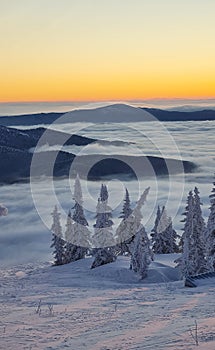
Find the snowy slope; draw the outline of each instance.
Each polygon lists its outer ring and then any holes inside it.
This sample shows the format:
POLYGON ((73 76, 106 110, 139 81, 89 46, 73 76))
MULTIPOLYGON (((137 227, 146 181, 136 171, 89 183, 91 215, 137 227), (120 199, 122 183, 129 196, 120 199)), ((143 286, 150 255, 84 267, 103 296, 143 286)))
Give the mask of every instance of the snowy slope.
POLYGON ((80 146, 87 145, 96 141, 96 140, 78 135, 73 134, 69 134, 50 129, 40 128, 25 130, 20 130, 18 129, 5 127, 0 125, 0 144, 1 146, 17 148, 18 149, 27 150, 31 148, 36 146, 40 139, 40 145, 48 144, 49 145, 76 145, 80 146), (42 134, 43 138, 41 139, 42 134))
POLYGON ((0 145, 2 146, 15 148, 22 149, 27 149, 34 146, 36 144, 33 137, 32 139, 28 134, 23 131, 18 130, 13 128, 8 128, 1 125, 0 126, 0 145))
POLYGON ((206 286, 193 289, 184 288, 183 281, 172 282, 172 277, 177 277, 177 273, 173 274, 172 261, 175 256, 157 256, 148 276, 156 283, 142 282, 129 269, 129 258, 119 258, 116 262, 90 271, 91 258, 66 265, 52 268, 49 264, 17 266, 8 270, 0 271, 0 299, 1 303, 0 314, 0 349, 14 350, 35 349, 52 350, 56 349, 83 350, 135 350, 156 349, 191 350, 196 348, 195 343, 189 332, 194 326, 194 321, 197 320, 198 327, 199 349, 211 350, 215 348, 214 296, 215 286, 206 286), (161 283, 159 269, 165 278, 165 283, 161 283))

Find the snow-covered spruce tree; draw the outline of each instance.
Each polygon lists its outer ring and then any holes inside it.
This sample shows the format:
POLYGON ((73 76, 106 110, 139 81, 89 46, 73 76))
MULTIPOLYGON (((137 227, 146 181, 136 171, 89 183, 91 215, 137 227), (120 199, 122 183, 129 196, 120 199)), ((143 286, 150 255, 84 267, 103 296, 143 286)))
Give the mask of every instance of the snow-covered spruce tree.
POLYGON ((94 234, 92 238, 93 244, 95 248, 107 247, 108 248, 113 247, 115 244, 112 228, 113 223, 109 216, 107 212, 107 209, 109 212, 110 208, 106 203, 101 201, 99 197, 98 201, 96 210, 97 210, 96 218, 96 222, 94 226, 94 234))
POLYGON ((90 245, 90 233, 87 227, 88 223, 85 217, 83 209, 83 200, 81 186, 78 174, 75 181, 74 190, 74 196, 73 198, 75 202, 73 216, 70 210, 67 219, 66 229, 65 236, 66 241, 65 252, 65 262, 68 263, 84 258, 88 249, 90 245))
MULTIPOLYGON (((129 245, 134 238, 135 237, 131 237, 127 238, 125 235, 125 233, 123 230, 119 230, 116 232, 116 236, 117 246, 116 245, 117 254, 120 255, 127 253, 131 253, 129 251, 129 245)), ((126 187, 126 190, 124 202, 123 206, 122 211, 119 217, 120 219, 121 217, 122 221, 126 222, 126 221, 132 213, 132 212, 131 206, 129 193, 126 187)))
POLYGON ((102 184, 100 192, 100 196, 101 202, 103 206, 103 209, 102 209, 105 216, 105 225, 106 227, 110 227, 112 231, 113 222, 112 219, 112 209, 108 204, 108 199, 109 195, 108 193, 107 186, 103 184, 102 184))
POLYGON ((186 217, 181 221, 185 223, 184 224, 183 232, 181 241, 182 243, 182 254, 181 258, 180 258, 175 261, 180 270, 183 277, 193 276, 195 274, 195 270, 194 263, 192 257, 192 244, 191 237, 193 230, 194 207, 194 199, 192 191, 190 191, 187 198, 187 204, 185 208, 185 212, 181 215, 183 215, 186 217))
POLYGON ((154 226, 152 230, 151 231, 151 239, 152 249, 154 253, 158 253, 159 247, 162 245, 160 241, 161 241, 161 238, 159 233, 158 232, 158 225, 160 221, 161 217, 161 210, 159 205, 158 207, 155 220, 154 226))
POLYGON ((137 233, 134 240, 134 249, 131 258, 131 263, 130 268, 141 276, 141 279, 146 278, 147 274, 148 267, 151 262, 151 255, 150 242, 144 227, 142 225, 140 229, 137 233))
POLYGON ((213 182, 213 187, 211 195, 209 196, 210 200, 210 212, 207 224, 207 237, 206 250, 207 266, 208 270, 213 271, 215 271, 215 182, 213 182))
POLYGON ((169 253, 178 253, 179 251, 179 247, 177 241, 180 237, 174 229, 173 226, 172 219, 173 218, 169 217, 169 225, 167 229, 167 235, 169 238, 169 244, 168 249, 169 253))
POLYGON ((117 239, 122 237, 127 243, 126 242, 127 248, 129 253, 132 254, 134 247, 134 239, 136 234, 139 230, 141 225, 142 215, 141 210, 146 200, 150 188, 147 188, 140 197, 136 204, 135 208, 133 209, 132 214, 127 217, 129 218, 124 219, 124 217, 117 228, 116 233, 116 235, 117 239))
POLYGON ((79 248, 78 251, 79 252, 76 256, 76 260, 84 258, 87 252, 90 247, 90 232, 88 228, 88 223, 86 218, 84 214, 83 205, 83 199, 81 186, 79 176, 77 174, 74 186, 74 196, 73 198, 75 202, 73 209, 73 213, 72 217, 73 221, 73 230, 72 243, 79 248))
POLYGON ((96 222, 94 226, 95 231, 93 237, 93 242, 95 247, 113 247, 115 243, 115 242, 112 230, 113 223, 112 218, 112 210, 110 206, 108 204, 108 191, 106 185, 102 184, 100 192, 100 196, 98 200, 96 211, 96 222))
POLYGON ((112 210, 110 206, 108 206, 108 194, 107 187, 102 184, 100 193, 100 197, 98 199, 96 219, 96 222, 94 226, 94 234, 92 237, 92 242, 94 247, 93 250, 93 254, 95 258, 91 267, 93 268, 112 262, 116 260, 115 249, 115 242, 112 230, 113 221, 112 220, 112 210))
POLYGON ((201 203, 198 189, 199 188, 195 187, 194 192, 194 197, 192 191, 190 191, 188 196, 184 222, 185 222, 183 235, 181 239, 182 251, 182 257, 177 261, 182 273, 184 277, 197 275, 198 274, 203 273, 209 270, 207 265, 206 254, 206 232, 204 220, 202 216, 201 203))
POLYGON ((165 206, 164 205, 161 211, 159 206, 158 209, 154 227, 152 230, 152 248, 154 253, 159 254, 164 254, 177 253, 178 251, 178 246, 176 242, 177 238, 179 237, 176 232, 173 228, 172 221, 171 217, 167 217, 167 212, 165 208, 165 206))
POLYGON ((53 223, 51 229, 53 235, 52 240, 51 248, 54 248, 53 254, 54 256, 54 265, 60 265, 64 264, 64 249, 65 241, 63 240, 61 223, 60 222, 60 215, 61 215, 58 211, 58 209, 56 205, 54 209, 54 210, 51 215, 52 215, 53 219, 53 223))
POLYGON ((195 274, 198 274, 206 272, 208 270, 206 258, 206 227, 202 214, 201 205, 202 205, 199 194, 199 191, 197 187, 195 187, 194 192, 194 206, 193 225, 193 229, 191 235, 191 250, 193 265, 194 263, 195 274))
POLYGON ((103 184, 101 185, 100 194, 100 198, 101 202, 107 202, 108 200, 109 195, 108 194, 107 186, 103 184))
POLYGON ((119 217, 120 218, 124 219, 124 220, 128 218, 132 213, 132 211, 131 206, 129 193, 127 188, 126 187, 125 197, 122 211, 119 217))
POLYGON ((66 240, 65 249, 65 253, 64 260, 66 264, 80 259, 80 255, 81 251, 80 247, 77 246, 73 244, 74 230, 74 225, 73 223, 71 211, 69 211, 67 218, 66 228, 65 235, 65 242, 66 240))

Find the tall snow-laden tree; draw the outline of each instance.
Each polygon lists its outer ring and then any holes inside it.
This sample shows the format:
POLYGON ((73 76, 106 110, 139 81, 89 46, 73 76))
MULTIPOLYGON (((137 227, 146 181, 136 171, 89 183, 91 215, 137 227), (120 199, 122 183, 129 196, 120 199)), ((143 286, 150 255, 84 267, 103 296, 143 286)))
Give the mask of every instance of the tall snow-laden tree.
POLYGON ((151 256, 150 243, 144 227, 142 225, 140 229, 137 233, 134 240, 134 249, 132 253, 131 260, 131 268, 132 270, 140 275, 142 279, 146 277, 149 264, 151 263, 151 256))
POLYGON ((101 202, 105 202, 108 201, 108 196, 109 198, 107 187, 107 186, 103 184, 101 185, 100 194, 100 198, 101 202))
MULTIPOLYGON (((126 237, 125 233, 127 233, 122 230, 118 230, 116 233, 117 247, 118 254, 120 254, 129 253, 129 249, 128 247, 134 237, 126 237)), ((123 206, 122 211, 119 217, 120 218, 125 222, 129 217, 132 213, 132 212, 131 206, 129 193, 126 187, 126 190, 124 202, 123 206)))
POLYGON ((113 223, 108 213, 108 210, 110 214, 110 208, 107 204, 106 202, 102 202, 99 197, 98 201, 97 206, 96 222, 94 226, 94 234, 92 238, 93 244, 95 248, 106 248, 113 247, 115 244, 114 235, 113 237, 112 227, 113 223))
POLYGON ((102 210, 105 217, 105 227, 110 227, 112 229, 113 224, 112 217, 112 209, 108 204, 108 198, 109 196, 106 184, 101 186, 100 196, 101 202, 103 206, 102 210))
POLYGON ((184 222, 184 225, 182 237, 182 254, 181 258, 177 259, 176 262, 178 263, 178 267, 180 268, 182 276, 186 277, 195 275, 195 270, 194 263, 192 257, 192 243, 191 238, 193 230, 194 208, 194 199, 192 191, 190 191, 187 198, 187 204, 185 208, 185 212, 182 214, 186 217, 181 221, 184 222))
POLYGON ((161 210, 159 205, 158 207, 155 220, 154 226, 152 230, 151 231, 151 240, 153 252, 156 252, 159 244, 158 243, 160 239, 160 236, 158 232, 158 225, 161 218, 161 210))
POLYGON ((58 211, 58 209, 56 205, 54 209, 54 210, 51 215, 52 215, 53 219, 53 223, 51 229, 53 235, 52 240, 51 248, 54 248, 54 253, 53 251, 54 259, 54 265, 60 265, 64 264, 64 249, 65 241, 63 240, 61 223, 60 222, 60 218, 61 214, 58 211))
POLYGON ((210 201, 210 212, 207 224, 207 239, 206 250, 207 266, 210 271, 214 271, 215 269, 215 182, 213 182, 213 187, 211 193, 210 197, 209 195, 210 201))
POLYGON ((181 239, 182 251, 182 257, 177 261, 182 273, 184 277, 197 275, 208 271, 206 256, 206 239, 205 235, 206 233, 204 220, 202 216, 201 203, 198 189, 199 188, 195 187, 194 192, 190 191, 188 196, 186 210, 185 208, 184 231, 181 239))
POLYGON ((98 200, 96 211, 96 222, 94 226, 94 234, 92 238, 93 244, 95 248, 107 248, 115 246, 115 242, 112 230, 113 223, 112 218, 112 210, 111 208, 108 204, 108 191, 106 185, 102 184, 100 192, 100 196, 98 200))
POLYGON ((169 238, 168 254, 169 253, 178 253, 179 251, 179 247, 177 241, 180 237, 177 233, 173 227, 172 219, 173 218, 169 217, 169 225, 167 229, 167 235, 169 238))
POLYGON ((75 202, 73 209, 73 217, 72 215, 73 223, 73 231, 72 242, 75 246, 79 247, 78 252, 79 250, 79 254, 76 255, 76 260, 80 259, 85 257, 87 251, 90 247, 90 232, 88 228, 88 223, 86 218, 84 214, 83 205, 83 199, 81 186, 79 176, 77 175, 74 186, 74 196, 73 198, 75 202))
POLYGON ((74 225, 73 223, 71 211, 69 211, 67 218, 66 228, 65 235, 66 244, 65 245, 65 255, 64 260, 66 264, 80 259, 80 247, 77 246, 73 244, 74 230, 74 225))
POLYGON ((112 220, 112 210, 108 203, 108 194, 107 187, 102 184, 97 206, 96 222, 94 226, 94 234, 92 237, 93 247, 94 245, 93 254, 95 258, 91 268, 97 267, 101 265, 115 261, 116 258, 115 253, 115 241, 112 230, 113 221, 112 220))
POLYGON ((167 212, 165 207, 164 205, 161 212, 160 207, 158 207, 156 219, 155 220, 155 224, 151 234, 152 238, 152 248, 154 253, 159 254, 164 254, 177 253, 178 251, 178 246, 176 241, 179 236, 178 236, 176 232, 173 228, 172 221, 171 217, 168 217, 167 212))
POLYGON ((83 197, 82 192, 79 175, 77 174, 74 185, 74 194, 73 198, 75 202, 73 209, 74 209, 73 215, 72 217, 74 222, 78 223, 84 226, 88 226, 88 223, 84 214, 83 207, 83 197))
POLYGON ((124 220, 128 218, 132 213, 132 211, 131 206, 129 193, 127 188, 126 187, 125 197, 123 206, 122 211, 119 217, 120 218, 124 219, 124 220))
POLYGON ((202 214, 201 205, 202 205, 199 194, 199 191, 197 187, 195 187, 194 192, 194 206, 193 225, 193 229, 191 235, 191 250, 193 265, 194 263, 195 274, 198 274, 206 272, 208 270, 207 266, 206 255, 206 227, 202 214))
POLYGON ((135 208, 133 209, 132 214, 127 217, 129 218, 124 219, 124 217, 117 228, 116 232, 117 242, 120 242, 117 237, 119 237, 121 241, 121 237, 123 237, 127 243, 126 243, 128 251, 131 255, 134 248, 134 239, 136 234, 139 230, 141 225, 142 215, 141 210, 145 202, 150 189, 151 188, 147 188, 140 197, 136 204, 135 208))

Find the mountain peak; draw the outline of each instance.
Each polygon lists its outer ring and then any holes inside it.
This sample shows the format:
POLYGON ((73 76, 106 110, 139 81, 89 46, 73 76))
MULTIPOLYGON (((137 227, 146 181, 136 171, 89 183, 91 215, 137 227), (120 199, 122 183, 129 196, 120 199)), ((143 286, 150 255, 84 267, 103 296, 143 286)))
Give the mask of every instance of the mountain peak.
POLYGON ((150 114, 146 111, 140 108, 121 103, 113 104, 95 108, 96 109, 84 109, 74 110, 65 114, 64 117, 69 122, 82 122, 103 123, 108 123, 131 122, 136 122, 149 120, 151 119, 150 114))

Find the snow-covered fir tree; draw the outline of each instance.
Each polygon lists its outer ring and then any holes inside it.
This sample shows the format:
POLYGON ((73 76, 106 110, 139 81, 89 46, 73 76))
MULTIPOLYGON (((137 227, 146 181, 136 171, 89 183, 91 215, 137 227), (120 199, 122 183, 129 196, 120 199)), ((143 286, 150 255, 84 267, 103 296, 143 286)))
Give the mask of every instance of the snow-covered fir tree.
POLYGON ((101 202, 105 202, 108 201, 108 196, 109 198, 107 187, 107 186, 103 184, 101 185, 100 194, 100 198, 101 202))
POLYGON ((61 214, 58 211, 58 209, 56 205, 54 209, 54 210, 51 215, 52 215, 53 219, 53 223, 51 229, 53 237, 52 236, 52 241, 51 248, 54 248, 53 254, 54 256, 54 265, 60 265, 64 264, 64 249, 65 241, 63 240, 61 223, 60 222, 60 218, 61 214))
POLYGON ((65 249, 65 263, 69 263, 73 261, 73 257, 74 247, 75 247, 72 242, 73 236, 73 223, 71 211, 69 211, 67 217, 66 227, 65 234, 65 242, 66 240, 65 249))
POLYGON ((115 242, 112 230, 113 223, 112 218, 112 210, 110 206, 108 204, 108 193, 106 185, 102 184, 101 187, 100 196, 98 200, 96 211, 96 222, 94 226, 94 234, 92 238, 93 244, 95 248, 107 248, 115 246, 115 242))
POLYGON ((194 192, 194 207, 193 224, 193 228, 191 236, 191 251, 194 268, 195 269, 194 273, 197 274, 203 273, 207 271, 208 270, 207 266, 206 255, 206 227, 202 214, 201 205, 202 205, 199 194, 199 191, 197 187, 195 187, 194 192))
POLYGON ((64 261, 66 264, 80 259, 80 255, 81 251, 80 247, 77 246, 73 244, 74 230, 74 225, 73 223, 71 211, 69 211, 67 218, 66 228, 65 235, 65 242, 66 240, 65 249, 65 254, 64 261))
POLYGON ((140 197, 136 204, 135 208, 133 209, 132 214, 127 217, 129 218, 124 219, 123 217, 122 220, 116 230, 116 236, 119 243, 123 238, 127 243, 126 242, 127 248, 129 253, 132 254, 134 247, 134 239, 136 234, 139 230, 141 225, 141 221, 143 217, 141 211, 142 208, 146 200, 150 188, 147 188, 140 197), (118 240, 118 236, 119 238, 120 240, 118 240))
MULTIPOLYGON (((129 245, 134 238, 135 237, 126 237, 125 235, 126 231, 124 232, 123 230, 119 230, 116 232, 117 248, 118 254, 121 254, 130 253, 129 250, 129 245)), ((121 214, 120 213, 119 219, 120 217, 125 224, 126 221, 132 213, 132 212, 131 206, 129 193, 126 187, 126 190, 124 202, 121 214)))
POLYGON ((149 264, 151 263, 151 255, 150 242, 144 227, 142 225, 137 233, 134 240, 134 247, 131 258, 131 262, 130 267, 132 270, 140 275, 142 279, 146 277, 149 264))
POLYGON ((120 218, 124 219, 124 220, 128 218, 132 213, 132 211, 131 206, 129 193, 127 188, 126 187, 125 196, 124 202, 123 206, 122 211, 119 217, 120 218))
POLYGON ((103 206, 102 210, 105 217, 105 225, 106 227, 110 227, 112 229, 113 224, 112 217, 112 209, 108 204, 108 199, 109 195, 108 193, 107 186, 103 184, 101 186, 100 195, 100 199, 103 206))
POLYGON ((186 217, 181 221, 185 223, 184 224, 183 233, 181 238, 182 252, 182 256, 178 259, 175 261, 181 272, 182 276, 186 277, 194 275, 195 270, 194 267, 192 259, 191 250, 191 236, 193 229, 194 206, 194 200, 193 193, 194 192, 190 191, 187 198, 187 204, 185 208, 185 212, 181 215, 183 215, 186 217))
POLYGON ((96 222, 94 226, 94 234, 92 238, 93 244, 95 248, 100 248, 113 247, 115 244, 114 235, 113 237, 112 227, 113 223, 109 216, 110 212, 110 208, 107 204, 106 202, 102 202, 99 197, 96 210, 97 211, 96 218, 96 222), (108 213, 109 210, 109 215, 108 213))
POLYGON ((112 262, 116 260, 115 249, 115 242, 112 230, 113 221, 112 220, 112 210, 108 203, 108 191, 106 185, 101 184, 100 196, 98 199, 96 218, 96 222, 94 226, 94 234, 92 237, 92 242, 94 247, 93 254, 95 257, 94 261, 91 267, 92 268, 112 262))
POLYGON ((75 202, 75 204, 73 208, 73 213, 72 218, 74 223, 73 224, 73 232, 72 243, 77 246, 79 247, 80 255, 79 253, 80 258, 84 258, 87 252, 90 247, 90 232, 88 228, 88 223, 84 213, 83 206, 83 198, 81 186, 79 176, 77 175, 74 186, 74 196, 73 198, 75 202))
POLYGON ((213 271, 215 271, 215 182, 213 182, 213 186, 210 197, 209 195, 210 201, 210 212, 207 224, 207 239, 206 250, 207 266, 208 270, 213 271))
POLYGON ((159 249, 160 246, 162 245, 160 241, 161 241, 160 233, 158 233, 158 225, 160 221, 161 217, 161 210, 159 205, 158 207, 155 220, 154 226, 152 230, 151 231, 151 237, 152 249, 154 253, 157 253, 159 249))
POLYGON ((169 237, 169 242, 167 250, 168 255, 169 254, 174 253, 178 253, 179 251, 179 247, 177 241, 180 237, 177 233, 173 227, 172 219, 173 218, 169 217, 169 224, 167 228, 167 237, 169 237))
POLYGON ((188 196, 186 209, 184 214, 185 216, 183 233, 181 239, 182 253, 182 257, 177 260, 179 266, 182 274, 184 277, 197 275, 208 271, 208 268, 206 258, 206 233, 204 220, 202 216, 201 203, 198 189, 199 188, 195 187, 194 192, 190 191, 188 196))
POLYGON ((159 254, 163 254, 178 253, 178 252, 177 238, 179 237, 176 232, 173 228, 171 216, 170 218, 167 214, 167 212, 165 207, 164 205, 161 211, 159 205, 158 208, 154 226, 151 236, 152 236, 152 248, 154 253, 159 254))

